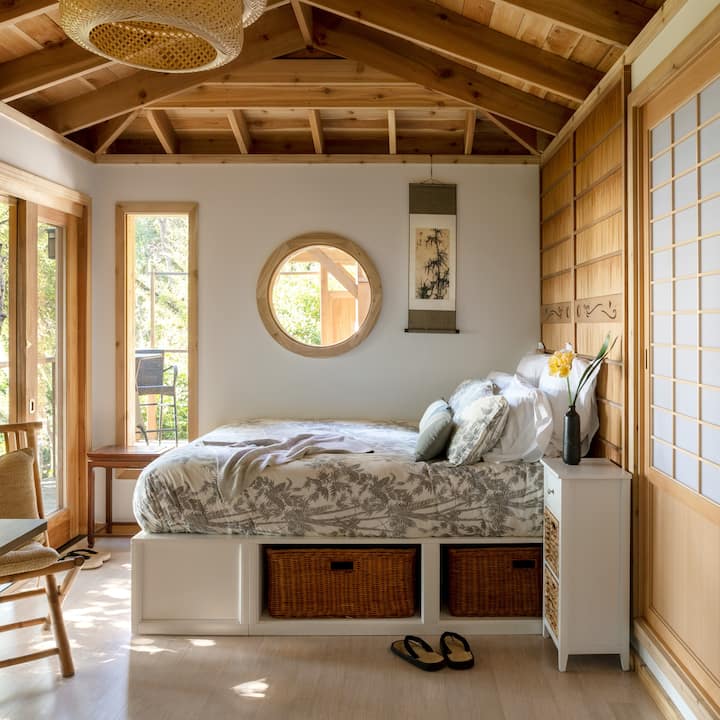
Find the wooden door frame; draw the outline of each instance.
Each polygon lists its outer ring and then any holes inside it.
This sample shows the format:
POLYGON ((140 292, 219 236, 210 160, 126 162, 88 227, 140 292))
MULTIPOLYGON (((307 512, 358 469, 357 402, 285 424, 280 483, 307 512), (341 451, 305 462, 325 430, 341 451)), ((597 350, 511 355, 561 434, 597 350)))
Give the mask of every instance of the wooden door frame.
POLYGON ((131 308, 134 295, 134 238, 129 237, 127 230, 127 216, 137 214, 187 214, 189 223, 188 228, 188 440, 194 439, 198 432, 198 204, 194 202, 121 202, 116 204, 116 259, 115 272, 116 294, 116 425, 115 440, 118 445, 131 445, 135 443, 135 427, 131 426, 129 409, 135 403, 134 368, 134 358, 131 353, 134 346, 134 316, 131 308))
POLYGON ((0 191, 17 199, 17 243, 10 258, 10 283, 19 289, 11 294, 10 314, 15 332, 14 341, 11 345, 10 371, 13 376, 14 393, 11 399, 11 413, 17 422, 32 420, 27 401, 32 395, 28 379, 32 368, 32 347, 29 354, 17 352, 18 347, 27 347, 27 317, 31 295, 27 282, 16 285, 22 275, 28 280, 32 267, 31 248, 37 245, 38 215, 64 216, 66 230, 65 285, 65 374, 74 381, 65 385, 65 478, 63 507, 47 519, 50 544, 57 546, 86 531, 84 510, 87 490, 85 479, 86 454, 90 444, 91 318, 91 259, 90 236, 91 198, 85 194, 0 162, 0 191))

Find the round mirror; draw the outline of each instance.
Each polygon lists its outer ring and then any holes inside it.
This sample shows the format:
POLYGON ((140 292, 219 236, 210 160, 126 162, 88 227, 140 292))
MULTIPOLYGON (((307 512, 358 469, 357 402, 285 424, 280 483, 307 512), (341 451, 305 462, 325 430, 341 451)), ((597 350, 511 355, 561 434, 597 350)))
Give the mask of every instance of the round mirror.
POLYGON ((356 346, 371 330, 379 313, 381 302, 381 286, 378 273, 367 254, 350 240, 334 235, 315 233, 296 238, 284 244, 275 251, 266 263, 259 277, 257 298, 260 315, 271 336, 286 348, 303 355, 325 357, 340 354, 356 346))

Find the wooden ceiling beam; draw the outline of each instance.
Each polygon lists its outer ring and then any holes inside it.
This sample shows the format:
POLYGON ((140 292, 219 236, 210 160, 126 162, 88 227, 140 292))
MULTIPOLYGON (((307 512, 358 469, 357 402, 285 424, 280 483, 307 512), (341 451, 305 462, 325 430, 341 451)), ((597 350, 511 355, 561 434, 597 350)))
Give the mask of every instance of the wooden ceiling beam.
POLYGON ((99 68, 109 65, 112 61, 85 50, 67 38, 66 40, 46 48, 0 64, 0 100, 7 102, 47 88, 99 68))
POLYGON ((167 154, 176 154, 178 150, 179 144, 177 135, 168 116, 164 111, 158 110, 146 110, 145 115, 158 140, 167 154))
POLYGON ((241 110, 230 110, 227 115, 229 123, 239 149, 242 154, 249 154, 252 148, 253 141, 245 118, 241 110))
POLYGON ((491 113, 486 113, 487 119, 506 133, 533 154, 539 156, 543 150, 540 146, 542 140, 542 134, 535 129, 491 113))
POLYGON ((125 115, 119 116, 105 122, 95 127, 95 142, 94 146, 96 154, 104 154, 112 144, 138 116, 140 110, 135 110, 125 115))
POLYGON ((546 18, 584 34, 590 35, 601 41, 622 46, 629 46, 634 39, 653 16, 654 11, 641 5, 625 0, 592 0, 592 2, 578 2, 578 0, 504 0, 504 2, 546 18))
POLYGON ((494 30, 428 0, 306 0, 309 4, 343 17, 489 70, 499 72, 576 101, 582 101, 602 78, 603 73, 494 30))
POLYGON ((387 114, 388 116, 388 133, 389 153, 393 155, 397 154, 397 123, 395 110, 388 110, 387 114))
POLYGON ((333 18, 329 27, 316 18, 315 42, 317 47, 354 60, 361 61, 469 105, 513 119, 554 134, 560 130, 572 114, 569 109, 513 88, 402 39, 392 37, 360 24, 333 18))
POLYGON ((464 138, 464 155, 472 155, 475 136, 475 132, 477 121, 477 113, 475 109, 466 111, 466 116, 464 138))
POLYGON ((2 0, 0 3, 0 29, 39 15, 57 8, 58 2, 48 2, 48 0, 2 0))
POLYGON ((317 109, 310 109, 308 114, 314 149, 317 154, 324 154, 324 137, 321 119, 317 109))
POLYGON ((307 47, 312 47, 313 41, 313 24, 312 7, 298 0, 290 0, 290 4, 296 17, 299 29, 307 47))
POLYGON ((38 113, 35 119, 61 134, 66 134, 145 106, 197 86, 203 83, 221 80, 225 74, 249 65, 302 49, 304 44, 292 12, 288 7, 266 13, 247 30, 243 51, 239 57, 226 66, 202 72, 183 74, 166 74, 149 71, 142 71, 92 92, 55 105, 38 113))

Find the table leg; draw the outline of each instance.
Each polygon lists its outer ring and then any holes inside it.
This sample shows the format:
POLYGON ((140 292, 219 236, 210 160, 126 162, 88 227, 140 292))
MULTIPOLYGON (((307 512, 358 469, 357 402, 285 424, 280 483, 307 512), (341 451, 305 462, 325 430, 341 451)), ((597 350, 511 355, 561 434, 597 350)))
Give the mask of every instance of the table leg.
POLYGON ((112 534, 112 490, 113 470, 110 466, 105 469, 106 477, 106 534, 112 534))
POLYGON ((87 496, 88 500, 87 515, 87 525, 88 547, 93 548, 95 541, 95 514, 94 471, 94 467, 92 463, 88 463, 88 473, 87 496))

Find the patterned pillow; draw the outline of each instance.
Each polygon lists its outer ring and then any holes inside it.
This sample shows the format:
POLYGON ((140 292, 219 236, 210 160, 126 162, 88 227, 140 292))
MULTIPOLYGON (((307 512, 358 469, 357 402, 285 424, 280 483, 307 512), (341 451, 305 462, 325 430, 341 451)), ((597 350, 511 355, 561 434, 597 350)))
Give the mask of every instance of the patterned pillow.
POLYGON ((437 406, 427 419, 426 417, 435 403, 429 407, 420 423, 420 432, 416 443, 415 460, 420 461, 431 460, 444 452, 454 426, 452 413, 448 405, 442 400, 442 406, 437 406))
POLYGON ((457 420, 457 416, 461 415, 473 402, 480 398, 493 395, 494 391, 492 381, 484 379, 480 380, 476 379, 468 379, 459 384, 452 394, 448 402, 457 420))
POLYGON ((481 461, 483 455, 494 447, 501 437, 509 412, 509 404, 502 395, 482 397, 476 400, 465 410, 463 417, 450 441, 448 448, 448 460, 450 465, 470 465, 481 461))

